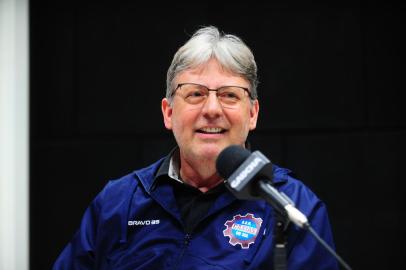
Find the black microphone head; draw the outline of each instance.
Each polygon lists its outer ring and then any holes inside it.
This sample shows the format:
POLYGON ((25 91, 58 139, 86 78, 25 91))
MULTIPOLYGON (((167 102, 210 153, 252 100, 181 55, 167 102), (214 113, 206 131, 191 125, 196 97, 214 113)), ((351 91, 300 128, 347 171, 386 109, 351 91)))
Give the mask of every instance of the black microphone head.
POLYGON ((225 179, 226 179, 250 156, 251 152, 244 148, 240 146, 236 145, 232 145, 225 148, 219 155, 216 161, 216 166, 218 174, 225 179))

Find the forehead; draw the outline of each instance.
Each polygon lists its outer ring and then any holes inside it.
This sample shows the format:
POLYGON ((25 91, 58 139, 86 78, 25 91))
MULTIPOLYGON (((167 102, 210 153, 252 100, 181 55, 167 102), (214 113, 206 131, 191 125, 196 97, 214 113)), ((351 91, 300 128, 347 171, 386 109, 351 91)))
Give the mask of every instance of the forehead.
POLYGON ((176 82, 179 83, 191 82, 196 83, 203 84, 209 87, 216 87, 224 85, 235 85, 247 87, 249 86, 248 79, 247 81, 244 77, 229 70, 220 65, 217 60, 212 59, 205 63, 192 68, 187 69, 179 73, 175 79, 176 82))

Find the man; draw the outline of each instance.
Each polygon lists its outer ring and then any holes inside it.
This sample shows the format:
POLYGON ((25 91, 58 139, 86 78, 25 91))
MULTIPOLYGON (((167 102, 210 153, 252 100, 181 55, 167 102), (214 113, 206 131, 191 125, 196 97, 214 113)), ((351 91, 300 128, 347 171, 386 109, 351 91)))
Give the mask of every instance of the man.
MULTIPOLYGON (((262 201, 251 201, 237 200, 223 185, 224 180, 217 174, 215 162, 220 152, 229 145, 245 146, 249 131, 255 129, 259 110, 257 95, 257 66, 250 50, 237 36, 220 34, 216 27, 206 27, 197 31, 187 43, 178 50, 168 71, 166 96, 162 101, 162 111, 166 129, 172 130, 178 146, 168 156, 149 166, 108 184, 87 209, 78 232, 56 261, 54 269, 273 269, 274 231, 276 216, 271 206, 262 201)), ((311 225, 329 244, 334 245, 324 204, 304 185, 288 175, 288 170, 276 167, 274 171, 274 183, 277 188, 287 194, 301 211, 309 217, 311 225)), ((288 269, 337 269, 336 262, 312 236, 291 224, 285 231, 288 238, 287 257, 288 269)))

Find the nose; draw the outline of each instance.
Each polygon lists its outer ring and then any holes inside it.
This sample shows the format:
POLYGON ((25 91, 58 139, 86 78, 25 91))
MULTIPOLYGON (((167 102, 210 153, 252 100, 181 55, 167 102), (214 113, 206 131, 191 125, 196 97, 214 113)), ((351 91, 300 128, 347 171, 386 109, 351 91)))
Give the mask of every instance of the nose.
POLYGON ((223 110, 222 106, 219 101, 219 100, 216 95, 216 92, 209 92, 209 94, 206 100, 203 105, 202 110, 203 115, 206 117, 210 118, 214 118, 218 117, 222 114, 223 110))

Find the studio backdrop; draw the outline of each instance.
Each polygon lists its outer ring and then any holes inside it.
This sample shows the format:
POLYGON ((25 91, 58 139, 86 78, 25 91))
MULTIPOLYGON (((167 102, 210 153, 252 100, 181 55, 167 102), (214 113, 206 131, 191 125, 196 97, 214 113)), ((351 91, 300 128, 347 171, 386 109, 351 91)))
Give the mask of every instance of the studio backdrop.
POLYGON ((47 5, 42 1, 32 0, 30 5, 30 269, 48 269, 78 228, 86 207, 107 182, 147 165, 167 154, 175 145, 172 134, 164 128, 160 106, 166 88, 166 72, 177 49, 201 26, 214 25, 224 32, 239 35, 253 51, 258 65, 260 114, 258 126, 249 139, 253 149, 260 150, 276 164, 289 168, 327 204, 338 253, 355 269, 390 269, 402 262, 402 246, 405 234, 400 222, 403 218, 405 201, 401 157, 405 150, 404 68, 401 59, 404 55, 404 7, 387 5, 363 7, 358 3, 348 7, 328 5, 297 6, 249 2, 224 4, 208 2, 169 5, 109 2, 50 1, 47 5))

